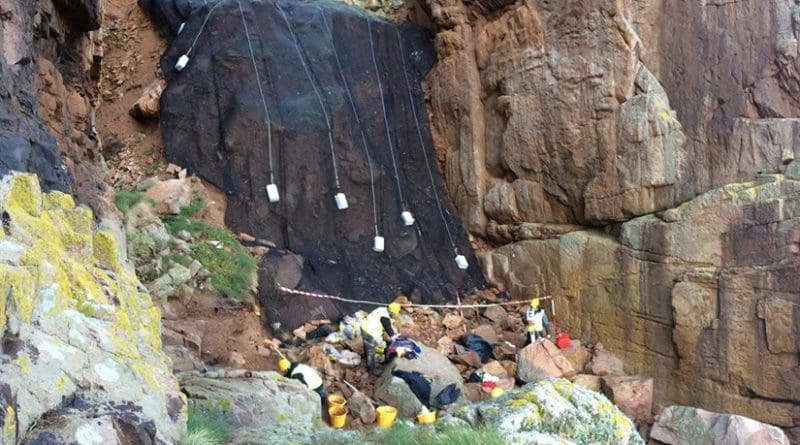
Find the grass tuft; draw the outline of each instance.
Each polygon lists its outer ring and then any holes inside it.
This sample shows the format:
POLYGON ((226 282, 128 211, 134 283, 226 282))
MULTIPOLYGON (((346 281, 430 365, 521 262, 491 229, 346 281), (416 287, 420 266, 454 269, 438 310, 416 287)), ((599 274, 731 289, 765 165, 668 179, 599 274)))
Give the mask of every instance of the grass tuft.
POLYGON ((215 410, 209 410, 194 404, 190 404, 188 413, 187 434, 179 443, 181 445, 223 445, 228 444, 232 436, 233 427, 224 419, 224 414, 215 410))
POLYGON ((124 214, 128 212, 130 209, 143 200, 145 196, 145 192, 133 191, 116 191, 114 199, 116 207, 124 214))

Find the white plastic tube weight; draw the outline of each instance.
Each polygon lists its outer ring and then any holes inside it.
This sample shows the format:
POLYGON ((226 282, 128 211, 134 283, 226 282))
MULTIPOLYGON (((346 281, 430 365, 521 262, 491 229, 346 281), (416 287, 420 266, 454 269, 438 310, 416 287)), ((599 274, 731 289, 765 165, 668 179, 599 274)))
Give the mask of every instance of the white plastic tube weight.
POLYGON ((279 202, 280 199, 278 189, 276 185, 277 184, 269 184, 266 186, 266 190, 268 197, 268 198, 271 203, 275 203, 279 202))
POLYGON ((375 236, 374 239, 373 250, 376 252, 383 252, 384 250, 385 239, 381 236, 375 236))
POLYGON ((181 55, 177 62, 175 66, 176 71, 181 71, 185 68, 189 61, 189 57, 185 54, 181 55))
POLYGON ((406 226, 410 226, 414 224, 415 220, 411 212, 409 211, 404 211, 401 213, 401 217, 405 225, 406 226))
POLYGON ((338 193, 334 196, 337 208, 340 210, 343 210, 349 208, 345 193, 341 193, 338 193))
POLYGON ((468 262, 465 256, 460 254, 456 255, 454 259, 459 269, 466 270, 468 267, 468 262))

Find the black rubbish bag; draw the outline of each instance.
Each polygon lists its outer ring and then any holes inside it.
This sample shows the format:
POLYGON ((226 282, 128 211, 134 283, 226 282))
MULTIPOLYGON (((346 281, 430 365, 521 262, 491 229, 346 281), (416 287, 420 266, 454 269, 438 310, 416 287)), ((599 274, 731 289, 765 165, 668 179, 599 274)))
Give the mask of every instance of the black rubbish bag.
POLYGON ((474 334, 468 334, 461 338, 463 343, 467 350, 476 352, 480 358, 482 363, 486 363, 490 360, 492 353, 492 348, 489 343, 479 336, 474 334))
POLYGON ((417 371, 410 372, 406 371, 397 370, 392 373, 395 376, 400 378, 405 381, 415 395, 425 407, 430 408, 430 398, 431 390, 430 381, 417 371))
POLYGON ((438 407, 442 407, 453 403, 457 401, 461 394, 461 390, 457 388, 454 382, 443 389, 437 395, 435 399, 438 407))

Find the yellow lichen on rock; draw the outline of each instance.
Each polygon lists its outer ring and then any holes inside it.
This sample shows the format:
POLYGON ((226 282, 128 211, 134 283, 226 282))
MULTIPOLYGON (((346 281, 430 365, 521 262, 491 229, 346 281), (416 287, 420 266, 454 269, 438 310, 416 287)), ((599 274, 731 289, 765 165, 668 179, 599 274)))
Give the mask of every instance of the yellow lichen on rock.
POLYGON ((116 272, 120 270, 120 264, 117 258, 118 245, 116 240, 112 234, 107 232, 96 232, 93 238, 93 251, 95 259, 100 263, 100 265, 116 272))
POLYGON ((159 312, 133 272, 123 267, 117 239, 112 232, 94 230, 92 213, 88 208, 76 206, 71 196, 58 192, 41 194, 36 176, 14 173, 0 180, 0 211, 8 212, 10 224, 6 239, 24 249, 14 263, 0 263, 0 335, 7 329, 10 320, 15 321, 21 340, 39 345, 43 355, 36 357, 22 353, 12 362, 0 366, 0 375, 22 394, 34 394, 44 385, 54 394, 44 392, 35 396, 40 404, 20 401, 8 407, 14 415, 5 417, 0 443, 15 443, 15 439, 4 441, 8 431, 31 428, 30 420, 55 407, 63 396, 76 389, 69 378, 74 369, 86 369, 86 379, 96 379, 102 385, 93 387, 108 392, 109 396, 141 404, 149 419, 155 422, 165 438, 176 440, 185 428, 185 418, 167 414, 167 398, 181 397, 167 357, 161 349, 159 312), (17 426, 15 418, 26 419, 17 426))
POLYGON ((5 410, 4 417, 0 439, 0 443, 8 444, 12 444, 16 442, 16 412, 12 406, 8 406, 5 410))
POLYGON ((4 202, 5 210, 11 213, 25 212, 30 215, 39 216, 42 206, 42 199, 41 190, 36 176, 32 175, 14 175, 10 177, 11 182, 11 186, 4 202))

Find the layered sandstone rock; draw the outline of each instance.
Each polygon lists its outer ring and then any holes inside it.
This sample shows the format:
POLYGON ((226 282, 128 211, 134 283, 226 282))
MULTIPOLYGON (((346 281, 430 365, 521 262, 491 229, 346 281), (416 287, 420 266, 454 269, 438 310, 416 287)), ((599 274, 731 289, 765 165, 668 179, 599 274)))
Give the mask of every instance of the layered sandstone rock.
POLYGON ((567 1, 554 5, 545 0, 466 3, 456 0, 430 0, 431 15, 438 29, 436 40, 439 60, 427 78, 433 134, 450 195, 472 232, 501 241, 528 239, 517 229, 523 224, 573 224, 602 225, 671 207, 715 186, 749 179, 756 172, 775 172, 795 155, 795 128, 800 106, 795 92, 798 88, 796 17, 789 1, 745 2, 567 1))
POLYGON ((551 293, 557 295, 558 318, 571 335, 601 341, 611 351, 620 354, 636 373, 655 377, 656 399, 736 413, 788 429, 794 435, 800 425, 800 373, 797 312, 800 299, 798 282, 800 230, 800 181, 777 175, 762 175, 754 182, 733 184, 710 191, 679 207, 622 223, 619 239, 596 231, 577 231, 553 240, 526 241, 504 246, 482 255, 481 259, 491 273, 489 279, 520 295, 551 293))

